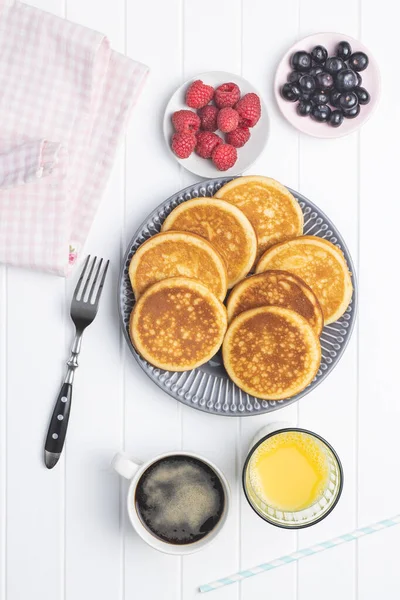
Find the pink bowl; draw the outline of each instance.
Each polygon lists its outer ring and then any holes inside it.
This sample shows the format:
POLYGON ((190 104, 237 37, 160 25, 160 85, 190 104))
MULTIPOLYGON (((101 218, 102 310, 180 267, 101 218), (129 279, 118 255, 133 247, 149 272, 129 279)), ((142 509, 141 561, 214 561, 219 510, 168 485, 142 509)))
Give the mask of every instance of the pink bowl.
POLYGON ((359 41, 344 34, 336 33, 319 33, 307 37, 294 44, 283 57, 276 71, 274 86, 275 97, 280 110, 285 118, 296 128, 304 133, 321 138, 334 138, 346 135, 356 130, 368 120, 378 104, 380 93, 380 75, 377 63, 368 49, 359 41), (371 97, 369 104, 362 106, 359 116, 353 119, 345 119, 340 127, 335 128, 326 123, 319 123, 308 117, 299 116, 296 111, 297 103, 284 100, 281 96, 280 89, 287 80, 287 76, 291 70, 290 59, 293 53, 299 50, 311 51, 314 46, 321 45, 326 47, 329 55, 334 55, 336 46, 339 42, 344 40, 350 43, 353 51, 363 51, 369 56, 369 67, 360 73, 362 77, 362 86, 367 89, 371 97))

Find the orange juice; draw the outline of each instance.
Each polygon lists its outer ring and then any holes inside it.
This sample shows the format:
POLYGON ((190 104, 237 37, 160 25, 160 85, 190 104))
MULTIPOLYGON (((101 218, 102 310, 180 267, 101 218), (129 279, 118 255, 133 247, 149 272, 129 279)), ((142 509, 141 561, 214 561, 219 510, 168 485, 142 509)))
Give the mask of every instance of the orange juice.
POLYGON ((327 486, 329 478, 329 466, 323 446, 317 439, 303 432, 295 431, 288 431, 273 435, 259 445, 252 455, 248 467, 249 476, 252 489, 261 501, 271 507, 283 511, 299 511, 310 507, 320 499, 327 486))

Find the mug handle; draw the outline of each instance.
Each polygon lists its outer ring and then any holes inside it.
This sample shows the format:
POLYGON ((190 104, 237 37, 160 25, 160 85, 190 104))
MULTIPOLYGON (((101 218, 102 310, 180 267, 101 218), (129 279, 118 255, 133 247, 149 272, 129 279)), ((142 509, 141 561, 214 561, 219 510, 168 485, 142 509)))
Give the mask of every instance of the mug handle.
POLYGON ((132 461, 126 454, 122 453, 117 453, 114 457, 111 464, 115 471, 121 476, 127 479, 132 479, 135 474, 140 467, 140 465, 132 461))

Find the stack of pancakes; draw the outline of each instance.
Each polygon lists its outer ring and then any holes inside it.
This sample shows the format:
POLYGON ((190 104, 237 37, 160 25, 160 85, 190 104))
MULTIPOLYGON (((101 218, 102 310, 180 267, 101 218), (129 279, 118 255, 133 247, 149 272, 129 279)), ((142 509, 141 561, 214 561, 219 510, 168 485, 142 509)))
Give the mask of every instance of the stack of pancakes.
POLYGON ((164 222, 161 231, 142 244, 133 257, 129 269, 131 283, 137 301, 130 320, 130 335, 135 348, 148 362, 162 369, 173 371, 191 370, 206 362, 222 347, 224 364, 230 378, 244 391, 262 399, 279 400, 291 397, 303 390, 315 378, 321 359, 319 337, 324 325, 335 322, 345 311, 352 297, 351 277, 342 251, 327 240, 313 236, 303 236, 303 214, 297 201, 284 186, 270 178, 252 176, 238 178, 224 185, 213 198, 195 198, 182 203, 170 213, 164 222), (223 303, 230 288, 225 308, 223 303))

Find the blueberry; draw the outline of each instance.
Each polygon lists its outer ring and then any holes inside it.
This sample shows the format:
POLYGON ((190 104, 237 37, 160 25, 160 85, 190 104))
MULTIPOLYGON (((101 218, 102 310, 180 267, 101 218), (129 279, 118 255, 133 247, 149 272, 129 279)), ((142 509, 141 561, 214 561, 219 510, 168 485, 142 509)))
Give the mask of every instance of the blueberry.
POLYGON ((345 118, 349 118, 350 119, 355 118, 359 115, 360 111, 360 105, 356 105, 356 106, 349 110, 343 112, 345 118))
POLYGON ((327 59, 328 53, 325 47, 324 47, 320 45, 314 47, 311 53, 312 60, 316 63, 321 65, 325 63, 326 59, 327 59))
POLYGON ((338 108, 339 106, 339 99, 341 95, 341 93, 335 89, 330 92, 330 97, 329 101, 332 106, 338 108))
POLYGON ((335 57, 331 57, 326 60, 325 66, 325 70, 332 75, 336 75, 341 70, 346 68, 346 64, 345 63, 341 58, 335 57))
POLYGON ((329 120, 329 122, 332 127, 339 127, 342 123, 344 119, 343 112, 340 110, 334 110, 333 112, 332 110, 329 120))
POLYGON ((350 57, 348 62, 349 66, 349 67, 355 71, 362 71, 366 69, 369 63, 369 60, 367 55, 363 52, 354 52, 350 57))
POLYGON ((361 105, 365 105, 369 103, 371 98, 369 93, 365 88, 361 87, 356 87, 353 92, 357 95, 359 104, 361 105))
POLYGON ((352 53, 352 49, 350 44, 346 41, 341 41, 337 46, 336 51, 336 55, 340 58, 345 61, 348 60, 352 53))
POLYGON ((331 114, 331 110, 330 107, 325 104, 326 105, 316 105, 313 107, 311 115, 312 115, 313 119, 319 122, 325 122, 329 120, 331 114))
POLYGON ((298 84, 300 89, 302 93, 312 93, 315 89, 315 79, 311 75, 305 74, 299 80, 298 84))
POLYGON ((334 80, 331 74, 324 72, 317 74, 316 79, 317 86, 320 90, 324 90, 325 91, 330 90, 333 86, 334 84, 334 80))
POLYGON ((343 69, 337 73, 335 84, 336 89, 341 92, 345 92, 353 90, 357 85, 357 77, 355 72, 350 69, 343 69))
POLYGON ((311 97, 311 101, 312 103, 317 105, 326 104, 329 102, 329 98, 328 94, 324 92, 316 91, 311 97))
POLYGON ((297 51, 292 55, 291 60, 291 64, 294 69, 299 71, 306 72, 311 68, 312 64, 311 55, 304 51, 297 51))
POLYGON ((341 95, 339 99, 339 106, 343 111, 347 111, 352 109, 356 107, 358 104, 358 99, 357 95, 353 92, 348 92, 341 95))
POLYGON ((314 77, 316 77, 318 74, 323 72, 323 67, 319 65, 315 66, 314 66, 310 69, 309 74, 310 75, 314 77))
POLYGON ((300 90, 297 84, 291 83, 288 83, 284 84, 281 90, 281 94, 284 99, 289 101, 294 102, 298 100, 300 96, 300 90))
POLYGON ((290 83, 297 83, 302 75, 304 75, 300 72, 296 71, 291 71, 288 76, 286 80, 290 83))
POLYGON ((310 115, 312 110, 312 106, 311 102, 304 100, 300 100, 298 104, 296 109, 298 114, 301 116, 306 116, 310 115))
POLYGON ((361 73, 355 72, 357 79, 357 87, 360 87, 362 84, 362 76, 359 74, 361 73))

